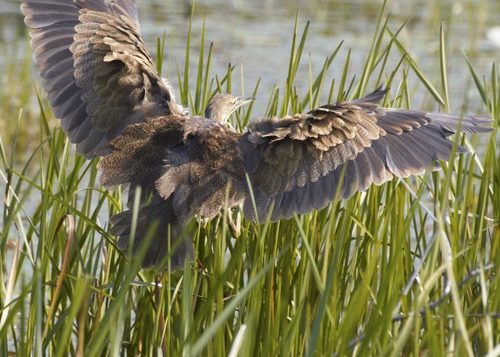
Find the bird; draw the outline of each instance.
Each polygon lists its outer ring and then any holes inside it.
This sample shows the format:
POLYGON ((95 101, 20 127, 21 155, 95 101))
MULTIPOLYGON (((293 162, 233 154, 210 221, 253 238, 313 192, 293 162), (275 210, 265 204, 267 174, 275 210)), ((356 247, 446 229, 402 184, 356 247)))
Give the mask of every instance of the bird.
MULTIPOLYGON (((129 193, 126 209, 110 218, 110 233, 117 237, 117 246, 123 250, 131 248, 132 254, 137 254, 144 242, 148 242, 141 263, 143 268, 166 269, 184 268, 195 256, 193 241, 183 230, 194 217, 213 219, 225 208, 239 207, 246 218, 257 223, 290 218, 294 215, 322 209, 335 199, 346 199, 374 184, 379 186, 395 177, 404 178, 434 169, 440 160, 449 160, 453 146, 450 136, 458 132, 483 133, 491 131, 491 120, 485 117, 388 108, 379 105, 389 89, 380 87, 364 97, 334 104, 326 104, 307 112, 279 118, 255 118, 241 131, 236 131, 226 120, 238 108, 254 99, 221 93, 212 99, 203 116, 191 116, 176 102, 173 89, 159 74, 141 36, 136 3, 132 0, 22 0, 21 9, 27 26, 30 30, 34 61, 49 103, 77 152, 89 159, 99 157, 100 183, 105 187, 128 185, 129 193), (137 220, 134 225, 134 203, 138 203, 137 220)), ((464 154, 467 149, 459 145, 456 151, 464 154)))

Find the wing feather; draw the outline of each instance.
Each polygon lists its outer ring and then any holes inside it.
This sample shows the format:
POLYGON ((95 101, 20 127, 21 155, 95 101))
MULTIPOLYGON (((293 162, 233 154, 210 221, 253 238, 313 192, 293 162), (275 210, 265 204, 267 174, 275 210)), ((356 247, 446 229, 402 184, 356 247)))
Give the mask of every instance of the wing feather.
POLYGON ((34 61, 41 78, 43 87, 56 116, 61 119, 63 128, 69 135, 71 141, 77 144, 77 150, 89 158, 109 153, 108 144, 128 126, 135 123, 143 122, 160 115, 177 114, 181 112, 180 108, 176 105, 170 90, 157 73, 151 57, 140 35, 135 2, 131 0, 100 1, 96 0, 22 0, 21 10, 25 16, 25 22, 31 30, 34 61))
MULTIPOLYGON (((267 218, 272 206, 271 219, 289 218, 295 213, 304 213, 323 208, 334 199, 338 190, 340 198, 348 198, 356 192, 365 190, 372 184, 380 185, 396 176, 403 178, 424 173, 428 169, 436 168, 437 160, 449 160, 454 144, 446 138, 459 131, 478 133, 490 131, 491 121, 478 117, 424 112, 409 110, 381 108, 377 105, 387 91, 379 89, 363 98, 350 102, 323 106, 307 114, 301 114, 281 120, 267 119, 250 125, 248 132, 240 137, 240 148, 257 206, 256 214, 250 196, 245 199, 243 211, 249 219, 260 220, 267 218)), ((465 148, 458 146, 458 152, 466 152, 465 148)))

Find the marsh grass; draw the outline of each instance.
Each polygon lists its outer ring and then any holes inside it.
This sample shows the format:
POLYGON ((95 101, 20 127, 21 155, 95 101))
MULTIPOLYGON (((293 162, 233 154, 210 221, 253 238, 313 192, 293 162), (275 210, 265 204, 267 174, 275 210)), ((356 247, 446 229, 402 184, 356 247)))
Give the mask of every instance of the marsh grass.
MULTIPOLYGON (((121 190, 107 191, 99 186, 96 165, 75 154, 61 128, 51 129, 52 113, 40 96, 41 115, 28 119, 29 113, 11 114, 10 132, 2 132, 0 145, 0 178, 5 186, 0 243, 2 289, 0 293, 0 355, 100 356, 105 355, 183 356, 364 355, 484 355, 500 344, 499 238, 500 178, 497 129, 500 113, 499 64, 493 64, 489 75, 476 73, 473 63, 463 57, 487 113, 495 119, 493 134, 470 139, 455 135, 455 143, 465 143, 473 151, 422 177, 391 181, 321 210, 286 221, 258 225, 244 220, 240 238, 231 238, 226 215, 203 226, 194 221, 188 228, 195 242, 197 259, 183 271, 158 273, 139 270, 138 259, 127 259, 116 249, 106 219, 121 208, 121 190), (21 137, 30 129, 25 122, 40 123, 38 145, 21 142, 14 151, 5 146, 10 134, 21 137), (34 148, 26 156, 19 147, 34 148)), ((445 110, 448 106, 445 35, 442 31, 436 63, 441 67, 439 78, 428 79, 397 36, 402 27, 392 29, 382 7, 362 72, 354 74, 349 71, 352 53, 339 44, 319 69, 309 67, 309 89, 300 93, 295 82, 300 61, 307 61, 304 50, 309 28, 297 19, 292 37, 287 81, 268 94, 260 93, 258 80, 253 94, 268 102, 266 116, 299 112, 317 106, 327 93, 330 102, 359 96, 383 84, 392 87, 384 105, 411 107, 410 76, 445 110), (337 69, 334 79, 328 71, 334 62, 337 69)), ((231 91, 238 69, 229 65, 226 73, 213 74, 210 67, 213 50, 202 35, 200 44, 187 43, 184 67, 177 68, 180 101, 198 115, 215 91, 231 91), (192 46, 200 46, 198 65, 194 69, 189 66, 192 46)), ((234 125, 241 129, 252 116, 252 106, 235 114, 234 125)), ((158 39, 157 53, 167 50, 165 37, 158 39)), ((23 66, 24 79, 29 77, 29 66, 23 66)), ((26 94, 32 82, 24 80, 26 94)), ((160 71, 163 63, 160 55, 158 63, 160 71)))

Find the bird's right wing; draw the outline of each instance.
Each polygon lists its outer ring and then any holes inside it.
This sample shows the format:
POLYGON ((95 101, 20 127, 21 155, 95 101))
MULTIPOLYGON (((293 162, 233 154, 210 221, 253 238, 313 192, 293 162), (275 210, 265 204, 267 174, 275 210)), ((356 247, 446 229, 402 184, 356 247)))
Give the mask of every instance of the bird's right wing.
POLYGON ((108 143, 130 125, 161 115, 180 113, 180 109, 175 103, 171 91, 157 73, 151 57, 140 35, 135 1, 128 0, 22 0, 21 10, 25 16, 25 22, 31 30, 34 59, 49 101, 57 117, 61 119, 63 128, 68 134, 72 142, 77 144, 77 151, 89 158, 108 154, 108 143))
MULTIPOLYGON (((291 217, 295 213, 305 213, 315 209, 321 209, 334 199, 338 191, 338 198, 348 198, 357 191, 366 190, 371 183, 379 185, 389 180, 394 176, 405 177, 422 173, 427 169, 435 166, 437 160, 449 160, 453 143, 447 138, 459 130, 470 132, 485 132, 491 130, 491 121, 468 116, 461 117, 447 114, 381 108, 377 104, 385 93, 381 88, 366 97, 350 102, 323 106, 308 113, 282 119, 267 119, 251 124, 239 143, 250 185, 249 192, 244 204, 244 213, 247 218, 261 221, 270 216, 272 220, 291 217)), ((458 152, 465 152, 464 148, 458 146, 458 152)))

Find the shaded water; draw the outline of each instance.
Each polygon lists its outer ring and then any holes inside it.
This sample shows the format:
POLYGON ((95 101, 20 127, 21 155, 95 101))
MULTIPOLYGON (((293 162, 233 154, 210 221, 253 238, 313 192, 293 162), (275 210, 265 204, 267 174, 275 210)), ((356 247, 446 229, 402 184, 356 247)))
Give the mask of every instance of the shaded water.
MULTIPOLYGON (((300 95, 307 92, 310 61, 313 75, 320 70, 324 60, 343 39, 344 45, 327 78, 339 77, 347 49, 352 49, 351 76, 359 72, 368 51, 381 1, 364 0, 347 1, 343 0, 264 0, 248 1, 198 0, 193 23, 193 48, 191 60, 195 69, 197 59, 199 39, 205 21, 207 45, 214 42, 213 74, 224 74, 229 63, 236 66, 234 89, 235 94, 246 94, 253 89, 258 79, 262 80, 255 110, 255 115, 263 115, 273 84, 283 85, 286 77, 295 14, 300 11, 301 29, 306 21, 311 21, 311 28, 298 78, 300 95)), ((492 62, 500 60, 500 48, 496 38, 495 28, 500 25, 500 0, 449 0, 433 1, 419 0, 401 1, 394 0, 388 2, 388 11, 391 15, 390 26, 395 30, 407 19, 412 17, 400 37, 427 75, 439 89, 439 27, 442 22, 446 29, 449 65, 449 77, 451 109, 459 112, 466 96, 470 99, 469 111, 481 111, 481 106, 475 90, 465 93, 472 82, 461 50, 465 50, 479 74, 488 73, 492 62)), ((167 36, 167 67, 164 73, 176 88, 177 80, 177 68, 183 68, 189 16, 191 6, 189 1, 159 0, 144 0, 139 2, 142 32, 150 48, 154 52, 156 39, 165 32, 167 36)), ((0 79, 6 62, 27 57, 26 34, 18 8, 19 1, 9 0, 0 0, 0 79)), ((424 97, 420 94, 414 106, 423 105, 424 97)), ((420 86, 417 94, 426 92, 420 86)))

